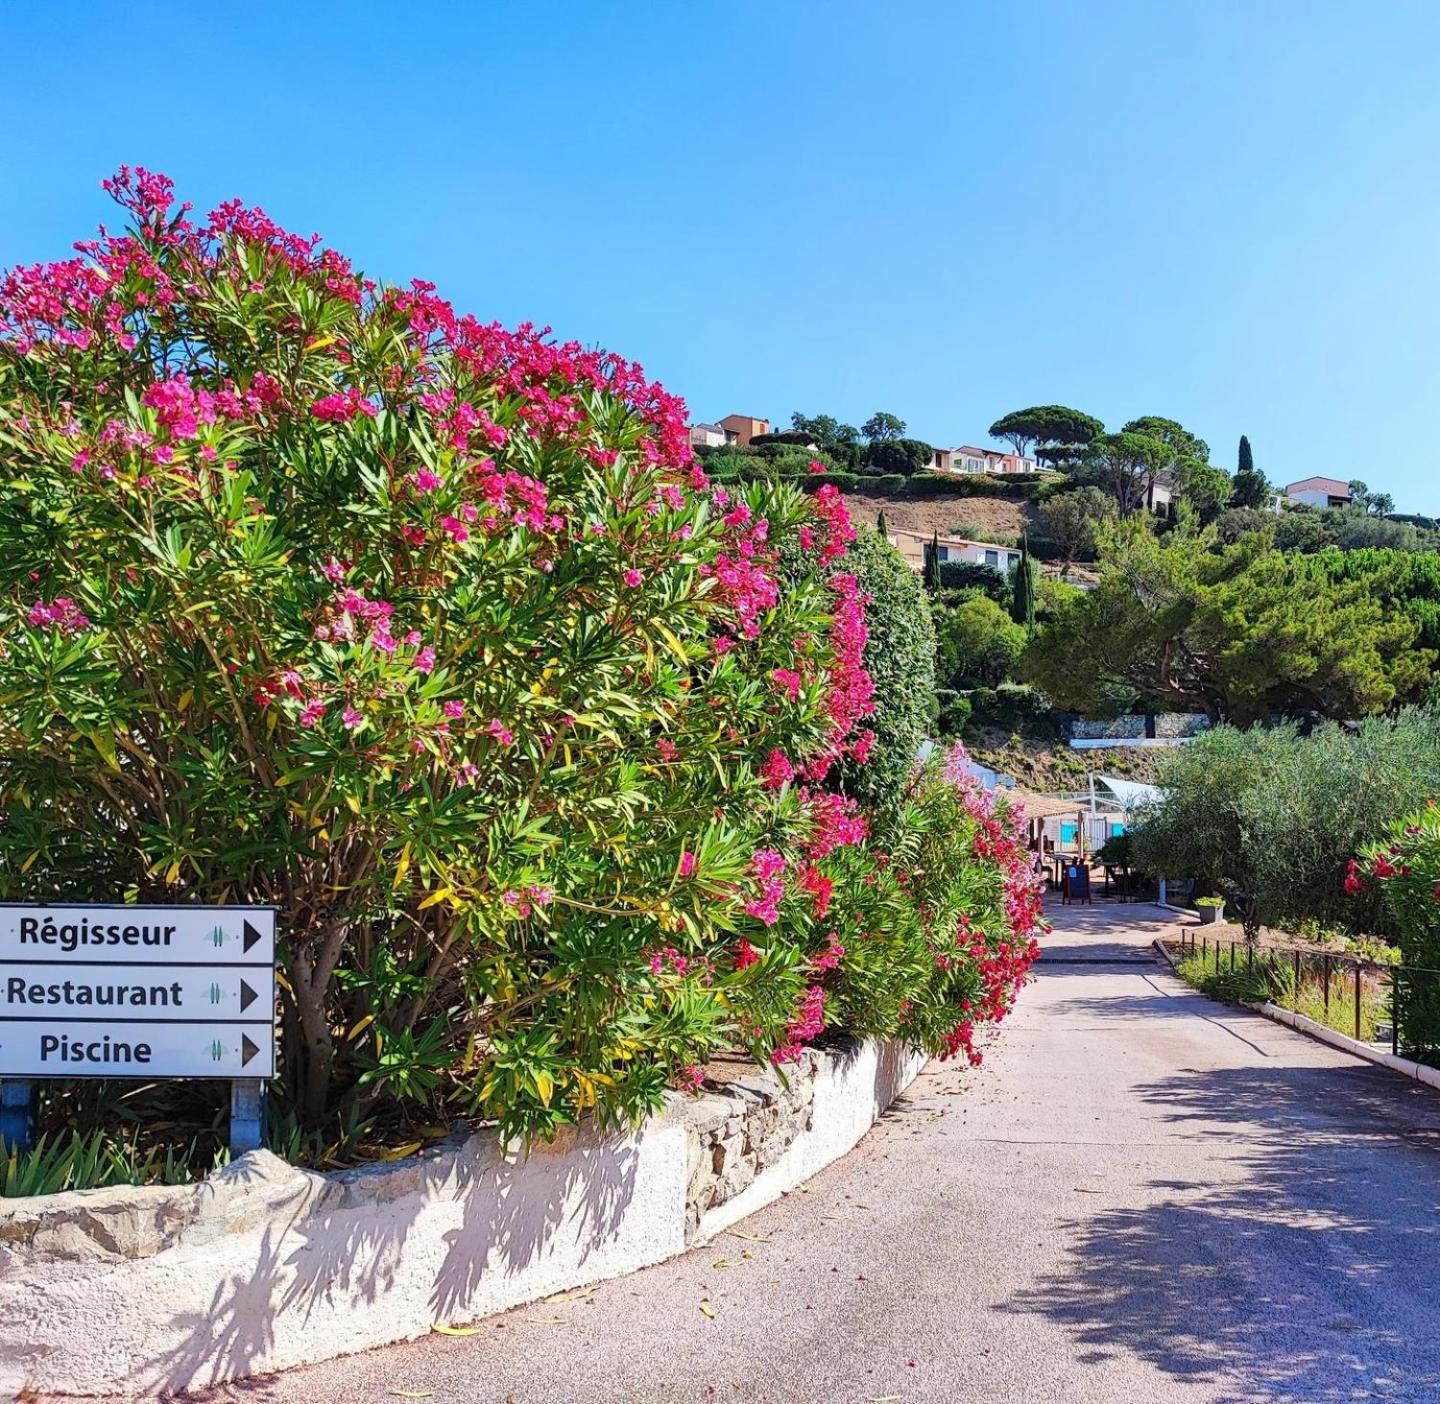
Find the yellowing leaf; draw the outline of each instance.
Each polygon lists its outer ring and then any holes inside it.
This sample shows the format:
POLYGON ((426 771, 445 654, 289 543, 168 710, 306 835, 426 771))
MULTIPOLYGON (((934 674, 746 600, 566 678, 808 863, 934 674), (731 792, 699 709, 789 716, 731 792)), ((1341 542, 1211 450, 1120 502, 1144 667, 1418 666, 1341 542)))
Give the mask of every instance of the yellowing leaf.
POLYGON ((432 1332, 448 1336, 467 1336, 479 1334, 479 1327, 460 1327, 452 1325, 435 1323, 431 1328, 432 1332))
POLYGON ((699 1305, 700 1311, 709 1318, 714 1319, 716 1315, 715 1311, 708 1301, 702 1301, 699 1305))
POLYGON ((541 1069, 536 1069, 530 1076, 543 1105, 549 1106, 554 1090, 554 1079, 548 1071, 541 1069))
POLYGON ((543 1299, 547 1303, 555 1303, 566 1302, 583 1298, 594 1293, 598 1288, 598 1284, 586 1287, 557 1293, 543 1299))
POLYGON ((178 710, 182 711, 186 710, 192 701, 194 696, 194 689, 189 689, 183 693, 178 700, 176 705, 178 710))
POLYGON ((421 1149, 423 1142, 418 1141, 388 1150, 381 1156, 381 1160, 390 1161, 402 1159, 421 1149))
POLYGON ((398 888, 401 884, 410 866, 411 854, 411 845, 407 842, 403 847, 399 858, 397 862, 393 885, 398 888))
POLYGON ((662 623, 656 621, 655 627, 678 660, 685 665, 688 661, 687 656, 683 647, 675 634, 662 623))
POLYGON ((450 887, 442 887, 426 897, 419 905, 419 910, 425 910, 455 895, 450 887))
POLYGON ((374 1021, 376 1016, 373 1012, 366 1015, 356 1022, 348 1032, 346 1036, 348 1040, 352 1040, 357 1037, 360 1033, 374 1021))

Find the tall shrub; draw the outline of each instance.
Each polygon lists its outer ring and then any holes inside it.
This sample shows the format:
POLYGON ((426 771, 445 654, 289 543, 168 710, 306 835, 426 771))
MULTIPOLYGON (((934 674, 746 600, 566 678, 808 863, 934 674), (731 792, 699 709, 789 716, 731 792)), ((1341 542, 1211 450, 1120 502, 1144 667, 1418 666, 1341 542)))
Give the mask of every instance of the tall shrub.
POLYGON ((775 851, 804 843, 815 824, 806 790, 856 741, 870 704, 859 588, 839 567, 850 532, 835 489, 710 491, 687 453, 683 407, 622 359, 460 317, 427 286, 377 287, 335 254, 234 203, 193 222, 160 176, 125 172, 111 186, 133 223, 61 265, 15 270, 0 288, 0 434, 6 466, 0 526, 6 688, 0 706, 0 889, 6 897, 275 902, 283 935, 286 1086, 303 1119, 314 1123, 342 1098, 430 1098, 456 1084, 477 1110, 541 1132, 590 1105, 635 1116, 716 1042, 739 1037, 761 1055, 784 1039, 808 952, 789 944, 766 974, 705 983, 694 972, 762 928, 775 851), (777 549, 788 539, 812 566, 779 595, 777 549))
POLYGON ((594 1110, 606 1119, 642 1117, 670 1085, 695 1086, 706 1053, 726 1044, 784 1063, 836 1019, 941 1051, 965 1046, 973 1021, 1005 1008, 1039 914, 1026 857, 1007 815, 934 775, 919 786, 909 825, 879 848, 855 803, 823 787, 838 761, 864 761, 874 743, 864 590, 846 562, 854 532, 834 486, 713 488, 690 458, 683 407, 623 359, 461 317, 424 282, 393 289, 362 278, 342 257, 234 202, 194 221, 162 177, 125 170, 109 185, 131 222, 64 263, 15 270, 0 283, 0 653, 1 896, 22 899, 274 902, 282 935, 283 1088, 304 1124, 360 1105, 431 1117, 457 1105, 534 1136, 594 1110))
POLYGON ((1304 737, 1292 727, 1244 731, 1219 726, 1169 755, 1159 777, 1165 799, 1145 816, 1133 835, 1137 862, 1156 875, 1198 878, 1220 889, 1253 936, 1261 922, 1292 927, 1306 920, 1364 929, 1380 918, 1372 895, 1345 883, 1347 859, 1402 815, 1440 789, 1440 726, 1433 711, 1410 709, 1393 718, 1373 718, 1353 732, 1329 724, 1304 737))

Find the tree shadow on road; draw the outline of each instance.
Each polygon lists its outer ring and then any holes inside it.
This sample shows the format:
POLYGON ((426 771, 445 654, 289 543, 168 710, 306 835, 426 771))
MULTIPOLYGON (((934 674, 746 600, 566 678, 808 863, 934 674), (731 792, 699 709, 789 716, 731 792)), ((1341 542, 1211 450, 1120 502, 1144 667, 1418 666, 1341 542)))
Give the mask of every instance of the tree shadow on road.
POLYGON ((1163 1200, 1134 1209, 1116 1206, 1060 1226, 1073 1243, 1062 1266, 1001 1308, 1015 1313, 1039 1313, 1065 1326, 1095 1361, 1119 1350, 1133 1352, 1177 1379, 1208 1383, 1212 1397, 1226 1401, 1267 1400, 1297 1404, 1357 1398, 1436 1400, 1440 1389, 1440 1096, 1377 1068, 1269 1066, 1179 1073, 1137 1089, 1175 1135, 1195 1139, 1196 1180, 1151 1181, 1163 1200))

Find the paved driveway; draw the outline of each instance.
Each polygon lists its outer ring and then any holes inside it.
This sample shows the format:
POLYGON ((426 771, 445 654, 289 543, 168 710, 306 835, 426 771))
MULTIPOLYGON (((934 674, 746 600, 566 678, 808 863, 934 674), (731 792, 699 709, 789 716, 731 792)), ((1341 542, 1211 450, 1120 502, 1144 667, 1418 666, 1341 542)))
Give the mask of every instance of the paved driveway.
POLYGON ((707 1247, 564 1303, 536 1304, 483 1324, 475 1337, 430 1339, 232 1388, 244 1400, 328 1404, 430 1391, 434 1400, 519 1404, 713 1400, 804 1404, 1214 1401, 1440 1400, 1440 1095, 1249 1014, 1236 1013, 1189 993, 1145 948, 1166 922, 1156 908, 1105 905, 1059 912, 1037 977, 978 1072, 933 1064, 862 1146, 795 1193, 707 1247))

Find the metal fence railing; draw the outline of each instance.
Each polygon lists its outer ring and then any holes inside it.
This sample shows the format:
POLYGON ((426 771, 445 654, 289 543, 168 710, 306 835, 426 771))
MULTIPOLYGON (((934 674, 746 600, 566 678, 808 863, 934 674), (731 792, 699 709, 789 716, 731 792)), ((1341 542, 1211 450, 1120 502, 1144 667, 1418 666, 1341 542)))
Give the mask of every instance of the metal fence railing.
POLYGON ((1440 969, 1410 965, 1391 965, 1350 954, 1315 950, 1311 947, 1266 945, 1255 942, 1213 939, 1192 927, 1181 931, 1179 944, 1183 953, 1198 957, 1217 974, 1225 972, 1254 974, 1258 966, 1279 991, 1291 991, 1297 1008, 1305 991, 1317 989, 1323 1022, 1332 1027, 1332 1004, 1350 1002, 1354 1038, 1362 1042, 1367 1008, 1374 1014, 1376 1024, 1388 1021, 1391 1051, 1426 1063, 1440 1064, 1440 969))

